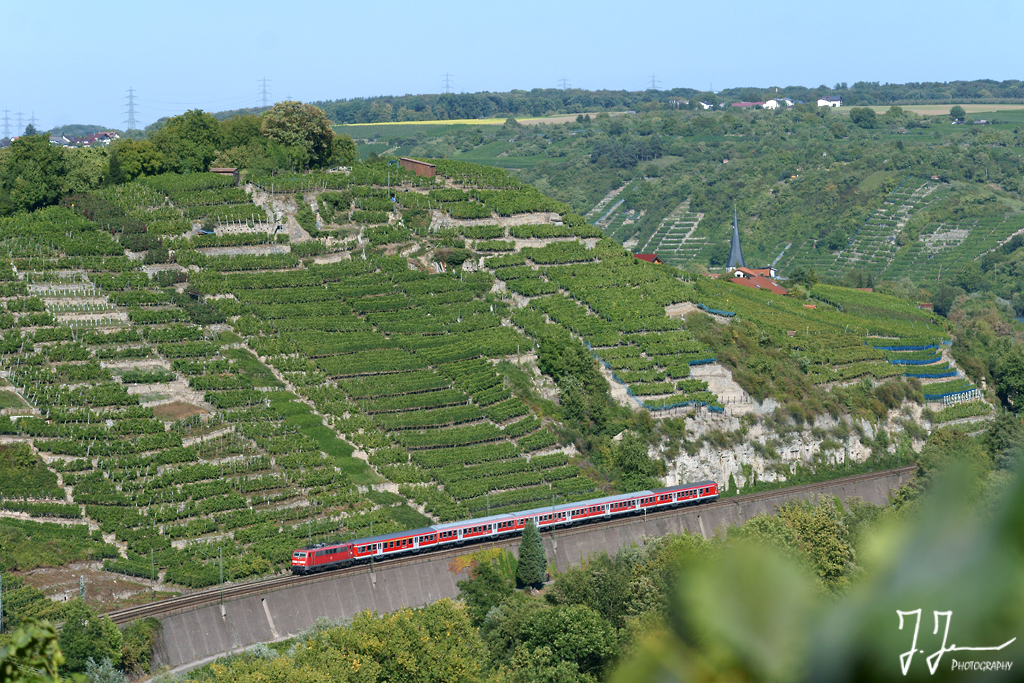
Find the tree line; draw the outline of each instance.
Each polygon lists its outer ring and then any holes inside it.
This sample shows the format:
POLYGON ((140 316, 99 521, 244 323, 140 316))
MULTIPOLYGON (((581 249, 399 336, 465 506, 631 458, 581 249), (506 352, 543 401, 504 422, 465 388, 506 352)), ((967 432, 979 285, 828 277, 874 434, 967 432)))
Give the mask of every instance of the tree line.
POLYGON ((984 102, 1024 100, 1024 82, 1018 80, 996 81, 984 80, 895 84, 874 82, 838 83, 833 86, 739 87, 712 92, 689 88, 638 91, 537 88, 527 91, 427 94, 344 99, 315 102, 336 124, 526 116, 538 116, 601 111, 642 110, 654 107, 695 108, 702 102, 718 105, 741 101, 763 101, 776 97, 788 97, 796 101, 813 102, 823 96, 841 96, 845 105, 881 105, 938 102, 984 102))
POLYGON ((17 138, 8 149, 0 150, 0 215, 33 210, 55 204, 63 197, 84 192, 105 185, 117 185, 140 177, 170 172, 183 173, 206 172, 212 167, 244 168, 266 173, 324 168, 335 165, 351 166, 358 159, 354 141, 347 135, 335 135, 323 110, 307 104, 287 100, 260 114, 243 114, 221 121, 212 114, 196 109, 166 120, 143 139, 123 138, 104 149, 68 149, 51 145, 46 134, 17 138))

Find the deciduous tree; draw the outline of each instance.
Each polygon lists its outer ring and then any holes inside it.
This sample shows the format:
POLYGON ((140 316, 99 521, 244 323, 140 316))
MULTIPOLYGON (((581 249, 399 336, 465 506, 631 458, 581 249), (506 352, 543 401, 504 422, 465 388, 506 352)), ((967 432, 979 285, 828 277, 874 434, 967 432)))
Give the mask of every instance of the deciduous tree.
POLYGON ((479 564, 473 568, 470 579, 457 582, 460 592, 459 598, 468 606, 471 617, 476 625, 481 624, 488 611, 513 594, 513 588, 509 581, 500 575, 490 561, 479 564))
POLYGON ((106 657, 116 664, 120 664, 122 653, 122 636, 115 624, 106 616, 100 617, 80 599, 68 603, 65 609, 65 623, 61 630, 59 640, 60 647, 66 659, 66 667, 71 671, 84 671, 89 657, 101 661, 106 657))
POLYGON ((295 101, 286 101, 277 104, 263 116, 261 130, 265 136, 285 146, 299 148, 305 151, 308 165, 323 166, 328 163, 333 152, 334 133, 325 113, 320 109, 314 106, 295 101))
POLYGON ((153 143, 163 155, 170 170, 182 173, 208 171, 218 149, 223 145, 223 134, 218 120, 210 114, 196 109, 172 118, 152 136, 153 143))
POLYGON ((62 188, 62 178, 66 170, 64 158, 59 149, 51 146, 46 135, 19 137, 0 159, 0 214, 18 211, 29 211, 56 203, 60 199, 62 188))

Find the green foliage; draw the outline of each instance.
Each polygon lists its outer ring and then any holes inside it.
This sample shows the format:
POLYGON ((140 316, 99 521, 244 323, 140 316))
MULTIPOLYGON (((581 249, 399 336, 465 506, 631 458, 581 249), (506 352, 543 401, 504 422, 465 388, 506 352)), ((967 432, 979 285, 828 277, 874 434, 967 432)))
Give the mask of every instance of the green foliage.
POLYGON ((122 661, 122 633, 107 616, 100 617, 79 598, 66 604, 64 611, 65 621, 60 633, 59 644, 66 659, 65 665, 70 672, 85 672, 89 658, 101 661, 108 658, 117 665, 122 661))
POLYGON ((314 106, 294 101, 285 101, 278 103, 262 117, 261 130, 266 137, 288 149, 293 163, 293 168, 303 168, 309 165, 321 167, 327 164, 336 152, 348 157, 351 153, 351 146, 340 142, 337 151, 334 145, 334 134, 327 118, 322 110, 314 106))
POLYGON ((57 476, 48 470, 40 457, 35 454, 27 442, 0 445, 0 490, 5 498, 14 499, 37 498, 49 498, 64 499, 63 491, 57 484, 57 476))
POLYGON ((178 173, 199 173, 208 171, 216 155, 217 149, 223 144, 223 133, 218 120, 210 114, 195 109, 178 116, 172 117, 157 131, 150 138, 154 146, 163 156, 169 169, 178 173))
POLYGON ((514 593, 512 583, 497 571, 490 560, 476 564, 472 569, 469 579, 457 581, 460 592, 458 597, 466 604, 474 624, 478 627, 482 622, 491 608, 501 603, 514 593))
POLYGON ((34 620, 28 620, 12 634, 9 642, 0 648, 0 679, 5 683, 59 683, 62 679, 58 672, 66 659, 59 646, 57 632, 49 622, 38 622, 34 620))
POLYGON ((65 161, 60 151, 49 143, 48 135, 20 136, 3 155, 0 167, 0 216, 20 211, 29 211, 46 206, 56 204, 62 194, 61 176, 65 173, 65 161))
POLYGON ((519 547, 516 577, 517 584, 521 587, 526 586, 539 586, 544 582, 547 565, 547 560, 539 530, 532 520, 527 522, 523 532, 519 547))

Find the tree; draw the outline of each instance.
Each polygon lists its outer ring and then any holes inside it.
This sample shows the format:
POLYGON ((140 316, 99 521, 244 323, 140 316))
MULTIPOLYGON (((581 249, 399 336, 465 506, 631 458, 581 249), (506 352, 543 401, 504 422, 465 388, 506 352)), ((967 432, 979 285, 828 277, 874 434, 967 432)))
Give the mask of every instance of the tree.
POLYGON ((181 173, 206 172, 209 168, 223 142, 223 136, 219 121, 210 114, 196 109, 169 119, 165 125, 152 135, 152 142, 163 155, 169 170, 181 173))
POLYGON ((950 118, 954 121, 962 121, 966 116, 966 112, 964 108, 959 105, 954 105, 950 110, 950 118))
POLYGON ((334 134, 326 114, 317 107, 295 101, 286 101, 277 104, 264 115, 261 128, 262 132, 266 137, 283 145, 302 149, 306 156, 306 163, 321 167, 329 163, 333 150, 334 134))
POLYGON ((1014 344, 1007 351, 1000 355, 996 365, 995 380, 997 391, 1002 399, 1012 406, 1012 410, 1019 412, 1024 402, 1024 352, 1019 345, 1014 344))
POLYGON ((31 122, 25 129, 23 135, 26 136, 36 136, 41 134, 39 132, 31 122))
POLYGON ((859 127, 867 129, 876 128, 877 118, 874 110, 866 107, 855 107, 850 110, 850 118, 853 123, 859 127))
POLYGON ((58 643, 58 637, 55 629, 48 621, 39 622, 33 619, 27 619, 12 635, 8 644, 0 648, 0 680, 4 683, 57 683, 61 680, 57 669, 66 661, 58 643))
POLYGON ((547 561, 540 532, 531 519, 524 529, 519 548, 517 575, 517 581, 520 586, 538 586, 542 584, 545 578, 547 561))
POLYGON ((66 667, 71 671, 84 671, 89 657, 101 661, 107 657, 115 664, 119 664, 122 656, 122 635, 116 625, 106 616, 100 617, 79 598, 68 603, 65 609, 65 622, 59 637, 60 648, 66 659, 66 667))
POLYGON ((615 628, 596 611, 585 605, 568 605, 555 607, 535 613, 522 633, 524 645, 532 649, 550 647, 556 660, 574 662, 582 673, 597 674, 615 657, 615 628))
POLYGON ((500 575, 491 562, 487 561, 477 565, 472 570, 470 579, 457 581, 457 585, 460 590, 459 598, 466 604, 474 624, 478 626, 482 623, 489 610, 502 602, 515 592, 510 582, 500 575))
POLYGON ((637 435, 633 433, 627 433, 617 447, 613 456, 615 468, 618 472, 619 486, 622 491, 641 491, 658 484, 654 477, 656 470, 656 463, 649 457, 647 443, 637 435))
POLYGON ((142 176, 156 175, 164 172, 167 166, 165 158, 158 148, 151 141, 145 140, 137 141, 129 139, 123 139, 114 144, 111 150, 109 163, 110 171, 107 176, 107 182, 111 184, 130 181, 142 176), (114 170, 115 156, 120 167, 120 174, 124 181, 115 180, 111 177, 114 170))
POLYGON ((349 167, 353 166, 358 159, 358 154, 356 144, 349 134, 343 134, 345 135, 335 136, 333 142, 333 151, 331 159, 332 164, 349 167))
POLYGON ((110 658, 105 658, 98 664, 92 657, 88 657, 86 664, 85 672, 89 683, 124 683, 125 678, 124 673, 117 669, 110 658))
POLYGON ((59 149, 50 145, 47 136, 42 135, 21 137, 14 141, 3 158, 3 163, 0 167, 0 214, 32 210, 54 204, 59 200, 62 190, 62 178, 66 171, 63 155, 59 149))

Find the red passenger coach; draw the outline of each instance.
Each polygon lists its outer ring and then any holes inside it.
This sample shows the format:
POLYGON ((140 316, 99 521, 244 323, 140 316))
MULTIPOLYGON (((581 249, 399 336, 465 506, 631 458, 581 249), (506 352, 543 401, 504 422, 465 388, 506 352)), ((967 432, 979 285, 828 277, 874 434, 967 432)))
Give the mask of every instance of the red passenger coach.
POLYGON ((711 502, 719 498, 718 484, 707 480, 699 482, 613 496, 449 523, 355 540, 343 543, 314 545, 293 551, 292 570, 298 574, 348 566, 354 563, 460 545, 468 541, 500 538, 521 533, 527 523, 531 521, 541 529, 562 527, 667 508, 711 502))

